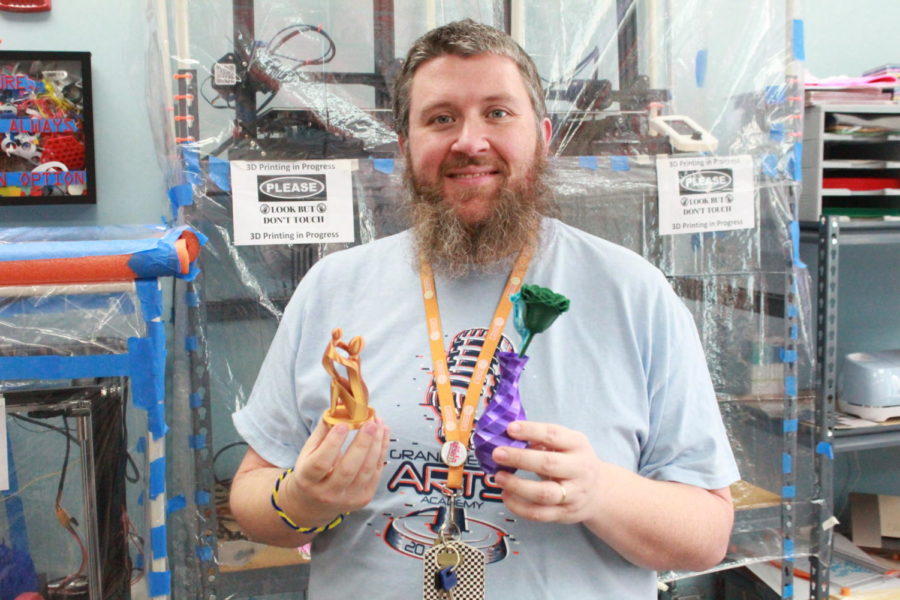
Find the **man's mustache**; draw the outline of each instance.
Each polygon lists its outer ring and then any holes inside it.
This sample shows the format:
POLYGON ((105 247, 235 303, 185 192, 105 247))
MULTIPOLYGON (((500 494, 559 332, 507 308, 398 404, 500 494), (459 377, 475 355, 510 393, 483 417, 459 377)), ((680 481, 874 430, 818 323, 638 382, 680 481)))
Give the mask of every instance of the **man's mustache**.
POLYGON ((484 157, 476 157, 464 155, 450 157, 442 164, 440 170, 440 175, 445 176, 451 170, 464 168, 469 166, 488 167, 504 176, 508 176, 509 172, 507 164, 503 160, 484 157))

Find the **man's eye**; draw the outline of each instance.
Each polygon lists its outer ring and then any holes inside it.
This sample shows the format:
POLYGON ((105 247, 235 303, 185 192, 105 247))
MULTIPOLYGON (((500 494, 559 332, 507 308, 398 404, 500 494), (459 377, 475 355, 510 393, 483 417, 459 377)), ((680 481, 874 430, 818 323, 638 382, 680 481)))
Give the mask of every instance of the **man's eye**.
POLYGON ((452 122, 452 118, 450 116, 446 115, 441 115, 434 118, 433 122, 437 124, 448 124, 452 122))
POLYGON ((501 118, 505 117, 509 115, 508 111, 501 109, 494 109, 489 112, 489 116, 493 118, 501 118))

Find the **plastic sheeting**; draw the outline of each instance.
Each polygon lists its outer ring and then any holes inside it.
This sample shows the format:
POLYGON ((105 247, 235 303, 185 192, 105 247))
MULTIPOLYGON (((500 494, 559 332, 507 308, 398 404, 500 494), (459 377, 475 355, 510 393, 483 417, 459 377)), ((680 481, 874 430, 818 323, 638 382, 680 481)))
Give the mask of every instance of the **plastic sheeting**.
POLYGON ((123 598, 135 584, 151 596, 168 596, 171 588, 167 560, 166 528, 165 387, 166 342, 162 290, 157 277, 172 276, 188 279, 197 275, 196 256, 205 239, 189 227, 119 226, 115 227, 0 229, 0 397, 5 405, 4 470, 9 475, 0 513, 0 593, 38 591, 49 597, 123 598), (109 269, 111 257, 122 269, 109 269))
POLYGON ((119 226, 110 229, 127 236, 123 239, 111 238, 112 232, 106 232, 101 228, 29 228, 0 230, 0 284, 5 285, 126 281, 163 276, 193 277, 191 270, 205 240, 191 228, 183 226, 169 230, 162 227, 119 226))
MULTIPOLYGON (((229 415, 244 404, 287 298, 312 263, 352 243, 235 245, 236 200, 229 177, 232 162, 353 158, 354 245, 388 235, 404 228, 402 171, 389 112, 391 83, 410 43, 431 27, 467 16, 509 31, 534 58, 542 78, 554 128, 551 188, 565 221, 638 252, 665 272, 696 318, 728 429, 745 479, 735 493, 739 507, 733 542, 723 567, 815 553, 822 513, 813 460, 817 439, 813 419, 808 276, 799 256, 795 205, 800 181, 802 23, 791 0, 740 3, 727 0, 562 0, 537 2, 380 0, 373 1, 159 1, 150 4, 152 113, 155 117, 159 155, 168 175, 174 218, 199 229, 211 240, 203 257, 204 276, 186 288, 176 334, 199 344, 199 350, 183 354, 172 405, 181 429, 174 439, 188 445, 202 433, 204 447, 172 468, 186 498, 198 493, 202 501, 173 516, 180 532, 171 551, 186 558, 173 573, 173 589, 236 598, 292 589, 303 582, 273 583, 270 569, 258 568, 266 550, 240 539, 226 510, 227 484, 243 452, 229 415), (750 166, 752 219, 741 228, 661 234, 659 161, 669 157, 744 157, 750 166), (704 145, 692 147, 689 139, 657 134, 658 118, 697 124, 704 145), (789 503, 796 511, 787 525, 781 520, 789 503)), ((663 579, 681 578, 684 573, 665 573, 663 579)))

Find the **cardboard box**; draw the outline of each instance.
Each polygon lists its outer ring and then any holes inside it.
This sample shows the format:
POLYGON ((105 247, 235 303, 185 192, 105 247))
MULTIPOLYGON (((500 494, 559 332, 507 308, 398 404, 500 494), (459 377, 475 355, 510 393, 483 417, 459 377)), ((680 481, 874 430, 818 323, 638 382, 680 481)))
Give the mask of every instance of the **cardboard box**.
POLYGON ((896 548, 900 543, 900 496, 852 493, 849 495, 851 515, 852 541, 858 546, 869 548, 896 548))

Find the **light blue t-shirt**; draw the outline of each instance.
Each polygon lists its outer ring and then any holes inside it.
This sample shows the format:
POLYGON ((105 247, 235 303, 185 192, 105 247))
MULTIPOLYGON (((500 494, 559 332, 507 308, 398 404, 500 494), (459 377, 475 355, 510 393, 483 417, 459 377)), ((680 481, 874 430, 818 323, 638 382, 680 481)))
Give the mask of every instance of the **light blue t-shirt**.
MULTIPOLYGON (((305 440, 329 403, 330 380, 320 361, 333 329, 341 327, 345 339, 363 336, 362 372, 370 393, 370 404, 392 430, 388 461, 376 496, 367 508, 351 514, 341 526, 314 538, 309 593, 311 600, 354 597, 364 590, 366 598, 421 598, 423 552, 433 544, 443 496, 438 486, 447 476, 440 458, 439 419, 419 280, 412 255, 409 231, 325 257, 308 272, 290 301, 246 406, 233 415, 237 430, 262 457, 280 467, 292 466, 305 440)), ((552 219, 544 219, 541 244, 524 279, 569 297, 572 306, 548 331, 535 337, 519 387, 529 420, 559 424, 587 434, 599 458, 653 479, 676 481, 709 489, 722 488, 739 479, 693 320, 662 274, 637 254, 552 219)), ((485 598, 519 600, 545 598, 656 599, 655 573, 631 564, 581 525, 544 524, 523 520, 505 509, 497 487, 472 456, 466 466, 462 501, 465 517, 463 540, 481 549, 487 558, 485 598)), ((436 283, 453 389, 460 401, 508 272, 449 281, 438 276, 436 283)), ((510 323, 497 350, 515 351, 522 342, 510 323)), ((486 394, 493 393, 496 363, 486 384, 486 394)))

